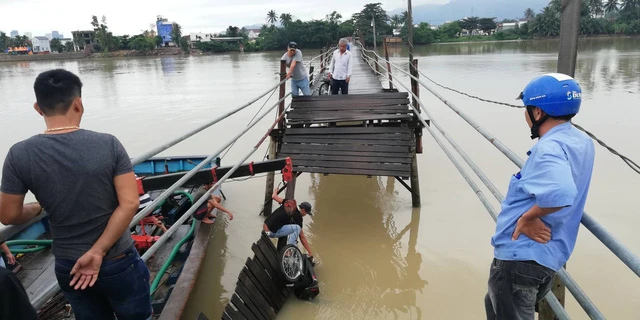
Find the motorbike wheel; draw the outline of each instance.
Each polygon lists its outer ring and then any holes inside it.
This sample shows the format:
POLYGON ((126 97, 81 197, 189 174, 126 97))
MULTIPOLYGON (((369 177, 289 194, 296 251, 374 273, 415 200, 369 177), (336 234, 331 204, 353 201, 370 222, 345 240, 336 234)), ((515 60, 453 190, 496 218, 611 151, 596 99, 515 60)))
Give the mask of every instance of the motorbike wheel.
POLYGON ((289 283, 294 283, 298 281, 303 274, 303 267, 304 263, 303 256, 299 249, 294 245, 289 244, 282 248, 279 255, 280 261, 280 265, 281 271, 284 276, 285 280, 289 283))

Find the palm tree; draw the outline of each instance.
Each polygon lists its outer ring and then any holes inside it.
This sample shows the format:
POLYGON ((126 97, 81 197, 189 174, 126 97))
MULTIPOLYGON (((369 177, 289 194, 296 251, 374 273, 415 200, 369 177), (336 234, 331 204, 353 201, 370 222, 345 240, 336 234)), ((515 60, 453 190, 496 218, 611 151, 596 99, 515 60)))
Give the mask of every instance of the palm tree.
POLYGON ((407 11, 403 11, 401 15, 401 20, 403 25, 407 22, 408 18, 408 13, 407 11))
POLYGON ((607 1, 604 7, 606 13, 609 14, 617 12, 619 9, 618 4, 618 0, 607 0, 607 1))
POLYGON ((403 20, 401 16, 396 14, 390 17, 391 22, 391 26, 394 28, 396 28, 399 26, 403 25, 403 20))
POLYGON ((533 9, 531 8, 527 8, 524 13, 524 17, 526 20, 530 20, 534 18, 535 17, 535 13, 533 9))
POLYGON ((602 13, 603 11, 603 4, 602 0, 589 0, 588 5, 590 11, 593 17, 595 17, 602 13))
POLYGON ((288 13, 282 13, 280 16, 280 21, 282 25, 285 25, 292 21, 292 15, 288 13))
POLYGON ((270 10, 267 15, 267 21, 273 25, 278 19, 276 12, 274 10, 270 10))

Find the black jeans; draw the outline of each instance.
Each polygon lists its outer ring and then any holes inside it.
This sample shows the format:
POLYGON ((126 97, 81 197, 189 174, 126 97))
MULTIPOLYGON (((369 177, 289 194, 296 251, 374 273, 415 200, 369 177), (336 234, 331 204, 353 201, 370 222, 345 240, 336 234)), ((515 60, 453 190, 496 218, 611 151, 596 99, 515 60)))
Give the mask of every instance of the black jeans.
POLYGON ((339 90, 341 91, 343 95, 347 95, 348 93, 348 89, 349 83, 345 80, 341 80, 331 79, 331 94, 333 95, 337 95, 339 90))
POLYGON ((539 264, 534 261, 507 261, 494 259, 490 269, 490 275, 488 283, 488 292, 485 298, 485 307, 488 320, 533 320, 535 315, 535 304, 544 298, 545 295, 550 291, 555 273, 554 271, 539 264))

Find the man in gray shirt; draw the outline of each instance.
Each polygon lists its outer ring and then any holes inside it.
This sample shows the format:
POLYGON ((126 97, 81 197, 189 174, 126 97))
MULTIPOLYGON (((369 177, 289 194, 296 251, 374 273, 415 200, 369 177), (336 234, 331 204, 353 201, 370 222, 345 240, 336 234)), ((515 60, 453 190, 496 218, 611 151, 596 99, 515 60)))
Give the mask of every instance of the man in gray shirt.
POLYGON ((293 97, 297 97, 300 89, 305 96, 311 95, 308 73, 304 65, 302 52, 297 48, 297 44, 294 42, 290 42, 286 53, 282 56, 281 60, 285 61, 286 65, 289 69, 286 75, 286 79, 291 78, 291 93, 293 97))
POLYGON ((0 221, 4 224, 24 224, 47 208, 53 242, 52 252, 55 257, 55 272, 60 288, 71 305, 77 319, 113 319, 115 313, 118 319, 149 319, 152 313, 149 288, 149 271, 134 248, 128 226, 136 212, 139 204, 137 185, 129 157, 121 143, 112 135, 85 130, 79 128, 84 109, 81 97, 82 83, 76 75, 65 70, 59 69, 41 73, 35 80, 34 89, 37 101, 33 107, 44 119, 47 128, 43 134, 39 134, 13 145, 7 154, 3 168, 0 190, 0 221), (34 194, 39 203, 23 206, 25 195, 29 190, 34 194))

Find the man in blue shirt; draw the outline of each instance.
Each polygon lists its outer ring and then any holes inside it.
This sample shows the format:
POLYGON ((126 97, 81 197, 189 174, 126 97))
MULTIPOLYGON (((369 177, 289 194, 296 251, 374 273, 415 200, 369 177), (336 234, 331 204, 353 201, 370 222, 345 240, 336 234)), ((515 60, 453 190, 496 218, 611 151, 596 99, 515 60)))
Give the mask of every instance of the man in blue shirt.
POLYGON ((555 274, 568 260, 574 248, 587 196, 594 163, 594 146, 590 138, 572 126, 570 119, 578 113, 581 101, 581 88, 574 79, 562 74, 546 74, 531 81, 520 95, 526 107, 525 118, 532 132, 531 139, 540 138, 528 153, 529 157, 520 171, 511 177, 509 188, 497 220, 496 232, 491 241, 494 248, 494 259, 491 266, 485 303, 487 319, 535 319, 535 305, 549 292, 555 274))

